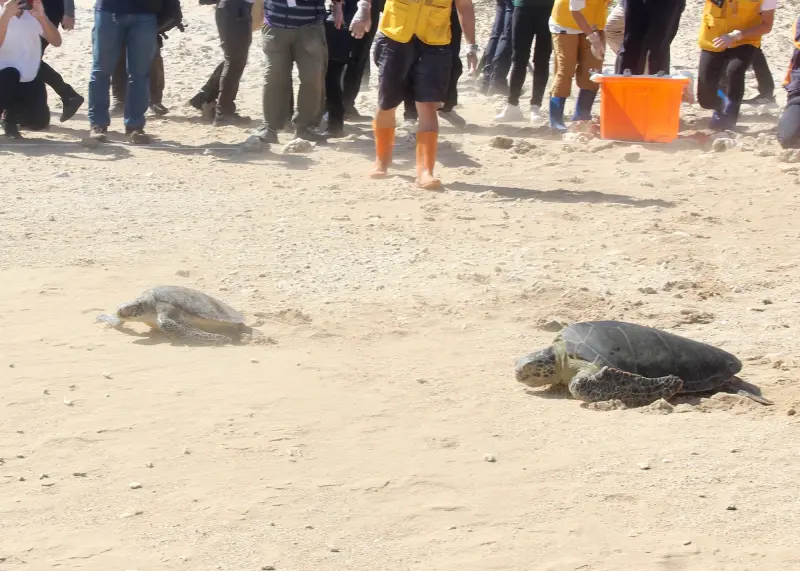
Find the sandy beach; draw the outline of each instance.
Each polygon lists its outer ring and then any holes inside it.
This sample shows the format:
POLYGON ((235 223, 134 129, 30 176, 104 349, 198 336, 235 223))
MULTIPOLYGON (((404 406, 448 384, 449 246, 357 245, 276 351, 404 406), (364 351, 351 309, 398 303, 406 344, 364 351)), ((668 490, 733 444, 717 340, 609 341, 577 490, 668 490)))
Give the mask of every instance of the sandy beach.
MULTIPOLYGON (((224 571, 795 571, 800 568, 800 438, 800 340, 798 336, 800 165, 772 140, 779 110, 745 109, 735 147, 715 153, 706 110, 684 104, 680 139, 667 145, 615 143, 571 133, 562 138, 521 124, 499 125, 491 121, 504 99, 480 95, 470 77, 461 79, 458 111, 470 122, 464 133, 443 123, 438 169, 446 191, 428 193, 413 186, 414 151, 399 132, 393 176, 381 182, 365 178, 374 155, 369 122, 346 125, 347 137, 302 153, 282 152, 288 133, 270 151, 245 152, 248 129, 210 126, 186 103, 221 59, 211 8, 185 1, 186 32, 172 31, 164 46, 167 117, 147 117, 153 145, 135 148, 124 141, 122 118, 113 116, 108 146, 86 149, 86 105, 70 122, 59 124, 60 102, 50 91, 54 127, 18 142, 0 141, 0 328, 0 570, 224 571), (552 341, 560 324, 587 319, 617 319, 650 325, 722 347, 743 360, 742 378, 759 386, 773 407, 728 394, 675 400, 676 410, 594 410, 559 392, 526 389, 514 379, 515 359, 552 341), (156 283, 201 288, 243 312, 274 343, 206 348, 175 345, 137 325, 130 336, 93 321, 156 283), (492 146, 497 135, 514 139, 510 150, 492 146)), ((44 58, 86 97, 91 60, 92 1, 77 0, 77 28, 44 58)), ((800 2, 782 1, 764 50, 779 85, 790 55, 789 31, 800 2)), ((257 32, 238 100, 239 111, 260 122, 264 58, 257 32)), ((696 70, 700 0, 689 0, 673 50, 675 70, 696 70)), ((479 43, 487 38, 495 2, 477 1, 479 43)), ((376 73, 358 99, 360 112, 371 115, 376 95, 376 73)), ((756 93, 749 73, 747 97, 756 93)))

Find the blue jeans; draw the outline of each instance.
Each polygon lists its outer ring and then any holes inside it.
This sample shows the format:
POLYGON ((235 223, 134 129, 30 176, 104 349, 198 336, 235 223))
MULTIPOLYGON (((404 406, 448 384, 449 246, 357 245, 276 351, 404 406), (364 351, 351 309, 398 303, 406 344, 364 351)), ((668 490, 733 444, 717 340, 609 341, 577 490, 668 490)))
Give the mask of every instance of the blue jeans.
POLYGON ((512 0, 497 0, 495 16, 489 40, 484 53, 483 83, 487 85, 498 86, 502 88, 507 88, 507 76, 511 65, 512 39, 512 20, 514 8, 512 0))
POLYGON ((149 106, 149 78, 151 65, 157 49, 157 18, 155 14, 116 14, 109 12, 96 10, 92 34, 93 46, 93 65, 89 85, 88 118, 92 126, 106 127, 110 126, 109 95, 111 78, 120 56, 122 45, 126 47, 128 78, 128 87, 124 111, 124 123, 127 129, 143 128, 146 122, 145 114, 149 106))

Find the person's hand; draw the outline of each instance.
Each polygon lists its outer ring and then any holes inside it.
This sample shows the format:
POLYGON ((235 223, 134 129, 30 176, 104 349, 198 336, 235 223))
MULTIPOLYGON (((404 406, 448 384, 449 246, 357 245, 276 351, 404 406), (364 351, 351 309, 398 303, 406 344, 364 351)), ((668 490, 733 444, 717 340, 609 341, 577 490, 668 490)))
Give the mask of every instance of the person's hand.
POLYGON ((714 39, 712 43, 714 47, 719 48, 723 48, 727 49, 731 47, 737 41, 741 39, 741 34, 738 30, 727 34, 725 34, 714 39))
POLYGON ((591 52, 598 60, 603 61, 605 54, 605 44, 599 33, 596 31, 586 37, 591 45, 591 52))
POLYGON ((43 18, 47 19, 45 14, 43 5, 41 0, 31 0, 32 9, 31 7, 31 13, 36 19, 41 21, 43 18))
POLYGON ((334 2, 333 5, 334 25, 337 30, 341 29, 344 24, 343 2, 334 2))
POLYGON ((363 38, 365 34, 369 32, 371 28, 371 20, 357 20, 354 18, 351 22, 351 24, 349 28, 353 37, 357 39, 363 38))
POLYGON ((466 57, 467 57, 468 69, 468 76, 472 76, 477 70, 478 63, 478 59, 477 54, 473 52, 469 52, 466 57))
POLYGON ((0 17, 1 18, 7 21, 14 17, 19 17, 22 13, 22 9, 20 3, 16 0, 9 0, 3 7, 0 17))
POLYGON ((470 45, 467 49, 466 57, 467 61, 467 76, 471 77, 477 72, 478 60, 478 45, 470 45))
POLYGON ((72 16, 64 16, 61 22, 62 26, 64 30, 73 30, 74 28, 75 22, 75 18, 72 16))
POLYGON ((356 13, 352 19, 349 28, 352 36, 357 39, 363 38, 365 34, 369 32, 371 28, 371 18, 369 17, 368 10, 369 4, 363 0, 358 2, 358 8, 356 13))

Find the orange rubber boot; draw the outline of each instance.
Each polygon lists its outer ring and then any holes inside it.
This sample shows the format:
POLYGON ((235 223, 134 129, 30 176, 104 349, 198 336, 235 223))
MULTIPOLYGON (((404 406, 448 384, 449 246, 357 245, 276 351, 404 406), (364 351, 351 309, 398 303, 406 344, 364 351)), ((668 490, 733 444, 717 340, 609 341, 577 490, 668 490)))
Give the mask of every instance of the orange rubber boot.
POLYGON ((441 188, 441 181, 435 177, 433 173, 436 160, 438 143, 438 132, 435 131, 417 132, 416 144, 417 180, 418 186, 427 190, 433 190, 441 188))
POLYGON ((376 160, 372 171, 369 176, 374 179, 386 177, 392 162, 392 154, 395 141, 395 127, 385 128, 378 128, 373 120, 373 128, 376 150, 376 160))

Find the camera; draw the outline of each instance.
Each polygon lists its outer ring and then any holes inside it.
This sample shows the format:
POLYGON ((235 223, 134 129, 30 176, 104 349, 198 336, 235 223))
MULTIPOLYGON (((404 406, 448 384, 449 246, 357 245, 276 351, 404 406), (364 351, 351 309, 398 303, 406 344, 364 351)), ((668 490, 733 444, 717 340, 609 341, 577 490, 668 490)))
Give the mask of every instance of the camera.
POLYGON ((32 4, 30 0, 19 0, 20 9, 29 11, 32 10, 32 4))

